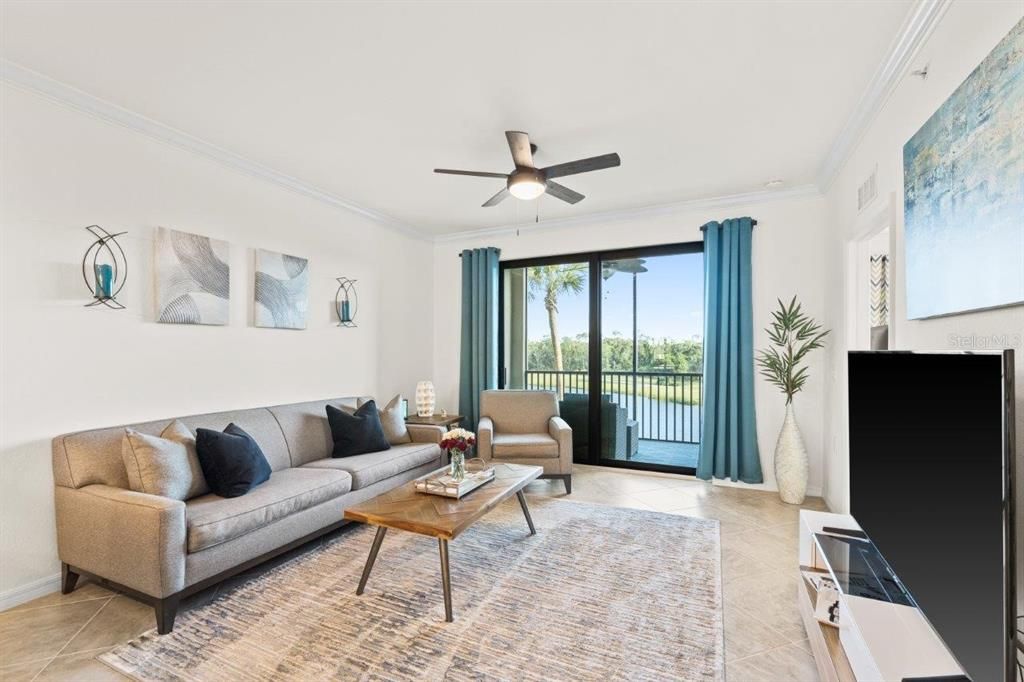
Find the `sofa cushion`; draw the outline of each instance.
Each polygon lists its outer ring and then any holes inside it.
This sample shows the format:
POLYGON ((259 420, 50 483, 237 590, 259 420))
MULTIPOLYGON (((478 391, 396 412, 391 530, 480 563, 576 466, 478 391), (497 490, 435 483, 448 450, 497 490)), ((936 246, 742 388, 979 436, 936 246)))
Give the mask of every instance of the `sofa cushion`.
POLYGON ((345 494, 352 489, 352 478, 347 472, 296 468, 274 472, 267 482, 241 497, 225 498, 211 494, 198 497, 186 502, 186 520, 189 553, 196 552, 242 536, 283 518, 345 494))
POLYGON ((125 429, 125 433, 122 443, 122 457, 127 471, 130 487, 133 491, 146 493, 183 501, 210 492, 197 455, 195 435, 179 420, 175 420, 157 436, 141 433, 129 427, 125 429))
POLYGON ((495 433, 492 442, 492 450, 494 458, 557 458, 559 454, 557 441, 548 434, 537 434, 495 433))
POLYGON ((369 400, 353 412, 350 412, 327 405, 326 412, 334 444, 332 457, 345 457, 375 452, 388 449, 390 445, 385 436, 375 401, 369 400))
MULTIPOLYGON (((378 407, 379 415, 384 434, 389 444, 394 445, 408 443, 412 441, 402 412, 403 400, 402 394, 397 394, 383 407, 378 407)), ((357 406, 361 407, 372 399, 359 398, 357 406)), ((342 410, 352 414, 356 411, 342 406, 342 410)))
POLYGON ((268 480, 273 470, 255 439, 232 422, 226 426, 223 432, 211 429, 197 428, 196 447, 199 461, 210 490, 223 497, 236 497, 244 495, 252 489, 268 480))
POLYGON ((270 407, 268 410, 278 422, 286 440, 290 459, 290 466, 297 467, 308 462, 330 456, 334 445, 328 422, 325 415, 325 408, 328 403, 336 407, 357 406, 358 397, 348 397, 328 400, 321 400, 270 407))
POLYGON ((433 461, 441 465, 441 450, 435 443, 413 443, 395 445, 388 450, 340 458, 327 458, 308 463, 301 469, 330 469, 348 472, 352 478, 352 489, 357 490, 433 461))

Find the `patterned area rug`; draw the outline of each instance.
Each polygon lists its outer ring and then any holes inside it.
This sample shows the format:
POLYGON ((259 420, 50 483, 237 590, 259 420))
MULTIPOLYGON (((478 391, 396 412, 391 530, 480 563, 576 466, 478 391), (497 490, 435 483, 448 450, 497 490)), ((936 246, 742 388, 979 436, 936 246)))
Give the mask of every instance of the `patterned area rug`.
POLYGON ((539 535, 531 537, 516 499, 508 500, 450 544, 455 623, 445 624, 436 540, 396 530, 389 530, 363 597, 354 592, 375 531, 363 526, 256 578, 211 603, 179 615, 173 634, 159 637, 154 631, 99 657, 114 669, 140 680, 504 680, 724 680, 724 653, 720 538, 717 521, 541 498, 529 500, 539 535))

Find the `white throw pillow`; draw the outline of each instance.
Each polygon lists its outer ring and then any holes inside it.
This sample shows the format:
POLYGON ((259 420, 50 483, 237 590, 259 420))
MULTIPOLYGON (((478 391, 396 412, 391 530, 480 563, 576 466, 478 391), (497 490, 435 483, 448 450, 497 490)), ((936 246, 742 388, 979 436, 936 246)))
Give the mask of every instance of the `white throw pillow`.
MULTIPOLYGON (((385 436, 389 444, 398 445, 412 442, 402 412, 402 395, 398 394, 383 407, 378 406, 378 411, 385 436)), ((369 401, 360 398, 356 401, 359 408, 369 401)))
POLYGON ((126 427, 122 443, 122 456, 128 475, 131 490, 183 501, 210 492, 197 455, 195 436, 180 420, 175 420, 163 430, 159 437, 141 433, 126 427))

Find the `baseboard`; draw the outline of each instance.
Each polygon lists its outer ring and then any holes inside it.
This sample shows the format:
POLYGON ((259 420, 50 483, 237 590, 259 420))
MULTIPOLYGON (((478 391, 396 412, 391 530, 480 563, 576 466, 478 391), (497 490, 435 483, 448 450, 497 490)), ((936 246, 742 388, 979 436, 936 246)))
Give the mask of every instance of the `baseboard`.
MULTIPOLYGON (((738 481, 734 481, 727 479, 713 479, 712 484, 716 486, 738 488, 749 490, 756 490, 768 492, 777 492, 778 488, 773 484, 766 483, 756 484, 750 484, 738 481)), ((822 497, 822 488, 819 486, 809 486, 806 491, 806 496, 811 497, 822 497)))
POLYGON ((0 593, 0 611, 8 609, 59 590, 62 576, 58 573, 51 576, 41 578, 21 586, 0 593))

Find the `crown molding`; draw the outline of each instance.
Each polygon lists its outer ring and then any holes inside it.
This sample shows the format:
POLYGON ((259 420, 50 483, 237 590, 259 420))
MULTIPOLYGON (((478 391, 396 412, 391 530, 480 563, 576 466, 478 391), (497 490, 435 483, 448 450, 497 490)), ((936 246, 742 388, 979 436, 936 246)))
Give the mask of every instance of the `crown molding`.
POLYGON ((652 217, 689 211, 718 209, 741 205, 746 206, 789 199, 821 197, 821 193, 816 185, 808 184, 787 189, 758 191, 686 200, 627 209, 606 211, 528 223, 506 225, 439 235, 434 238, 435 243, 442 243, 498 236, 505 236, 540 230, 547 231, 577 226, 652 217))
POLYGON ((87 93, 9 60, 0 58, 0 80, 65 106, 142 134, 154 139, 201 156, 249 176, 269 182, 296 193, 367 218, 407 236, 429 241, 430 237, 419 230, 387 214, 362 206, 357 203, 304 182, 299 179, 212 144, 196 137, 87 93))
POLYGON ((905 19, 885 58, 879 67, 838 136, 834 141, 818 173, 817 183, 822 193, 827 192, 855 147, 886 102, 903 76, 909 64, 951 4, 953 0, 918 0, 905 19))

